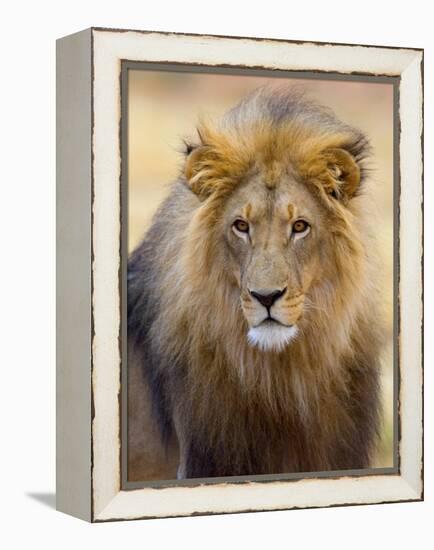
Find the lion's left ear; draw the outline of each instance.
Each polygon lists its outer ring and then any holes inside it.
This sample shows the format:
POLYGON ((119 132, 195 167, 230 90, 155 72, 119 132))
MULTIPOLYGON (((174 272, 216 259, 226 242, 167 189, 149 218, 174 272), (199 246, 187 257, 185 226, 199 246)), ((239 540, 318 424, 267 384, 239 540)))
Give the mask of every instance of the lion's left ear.
POLYGON ((359 166, 355 159, 347 150, 340 148, 331 148, 323 152, 323 159, 325 164, 323 173, 321 178, 326 192, 338 199, 341 199, 346 202, 356 195, 361 181, 361 171, 359 166))

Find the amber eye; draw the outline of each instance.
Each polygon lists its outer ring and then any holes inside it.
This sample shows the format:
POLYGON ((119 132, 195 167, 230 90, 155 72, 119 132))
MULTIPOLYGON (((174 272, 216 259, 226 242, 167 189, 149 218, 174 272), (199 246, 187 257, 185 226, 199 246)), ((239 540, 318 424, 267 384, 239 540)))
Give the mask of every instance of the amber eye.
POLYGON ((237 231, 244 233, 248 233, 249 231, 249 225, 246 221, 241 219, 238 219, 234 221, 233 226, 237 231))
POLYGON ((304 220, 298 220, 296 221, 295 221, 292 227, 293 234, 294 233, 303 233, 310 227, 308 223, 304 220))

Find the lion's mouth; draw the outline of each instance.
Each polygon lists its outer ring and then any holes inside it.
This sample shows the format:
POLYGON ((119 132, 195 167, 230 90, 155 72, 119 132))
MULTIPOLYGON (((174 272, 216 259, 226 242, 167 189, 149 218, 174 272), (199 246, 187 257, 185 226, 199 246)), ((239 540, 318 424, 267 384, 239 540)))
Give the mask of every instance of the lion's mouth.
POLYGON ((247 337, 250 345, 257 347, 263 351, 281 351, 298 335, 298 327, 295 325, 285 325, 270 317, 264 320, 258 325, 249 329, 247 337))
POLYGON ((273 326, 278 325, 283 327, 290 328, 294 326, 292 325, 287 325, 270 316, 266 318, 254 327, 252 328, 257 328, 261 326, 273 326))

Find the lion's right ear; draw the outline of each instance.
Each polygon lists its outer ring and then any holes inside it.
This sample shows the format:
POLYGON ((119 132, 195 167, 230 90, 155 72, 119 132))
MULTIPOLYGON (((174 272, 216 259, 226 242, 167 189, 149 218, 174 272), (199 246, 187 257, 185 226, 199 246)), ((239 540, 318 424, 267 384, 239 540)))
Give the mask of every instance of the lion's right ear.
POLYGON ((188 146, 186 153, 187 155, 184 168, 184 175, 191 190, 201 198, 205 198, 207 195, 205 181, 207 172, 211 168, 210 163, 212 160, 212 152, 210 147, 206 145, 201 145, 197 146, 188 146))
POLYGON ((189 183, 200 170, 201 166, 201 160, 204 160, 206 146, 200 146, 186 145, 186 160, 184 170, 184 174, 189 183))

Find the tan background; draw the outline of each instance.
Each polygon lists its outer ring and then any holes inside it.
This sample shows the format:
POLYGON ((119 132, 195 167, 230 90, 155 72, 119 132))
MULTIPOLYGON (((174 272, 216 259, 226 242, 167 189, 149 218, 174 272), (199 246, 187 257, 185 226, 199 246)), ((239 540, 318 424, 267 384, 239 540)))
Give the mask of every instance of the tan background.
MULTIPOLYGON (((129 70, 128 115, 128 245, 129 252, 139 243, 150 223, 152 215, 168 191, 170 183, 176 178, 182 163, 183 138, 195 137, 195 124, 200 116, 217 117, 236 104, 243 96, 259 86, 276 79, 247 76, 129 70)), ((365 131, 371 142, 374 153, 371 163, 372 175, 365 189, 372 198, 376 211, 380 259, 383 267, 381 274, 384 291, 384 310, 387 318, 388 342, 382 360, 382 388, 384 411, 380 444, 375 466, 382 467, 393 466, 393 364, 392 360, 393 334, 393 88, 391 84, 314 80, 289 79, 291 83, 304 88, 310 97, 332 108, 340 119, 365 131)))

